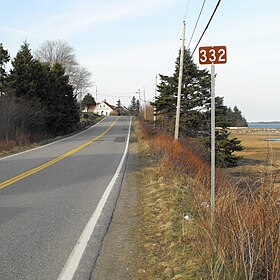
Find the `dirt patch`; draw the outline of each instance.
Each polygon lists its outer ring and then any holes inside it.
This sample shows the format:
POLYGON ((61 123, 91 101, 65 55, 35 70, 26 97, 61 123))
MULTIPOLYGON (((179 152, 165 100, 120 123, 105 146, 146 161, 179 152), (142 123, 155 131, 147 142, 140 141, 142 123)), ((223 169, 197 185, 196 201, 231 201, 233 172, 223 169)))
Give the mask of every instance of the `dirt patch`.
POLYGON ((111 224, 105 238, 93 273, 92 280, 108 279, 113 280, 120 280, 136 279, 136 268, 135 263, 137 262, 136 257, 137 251, 135 239, 135 227, 138 222, 137 211, 137 196, 138 182, 136 174, 138 167, 139 169, 138 145, 133 134, 129 148, 129 154, 126 173, 121 191, 113 217, 111 224))

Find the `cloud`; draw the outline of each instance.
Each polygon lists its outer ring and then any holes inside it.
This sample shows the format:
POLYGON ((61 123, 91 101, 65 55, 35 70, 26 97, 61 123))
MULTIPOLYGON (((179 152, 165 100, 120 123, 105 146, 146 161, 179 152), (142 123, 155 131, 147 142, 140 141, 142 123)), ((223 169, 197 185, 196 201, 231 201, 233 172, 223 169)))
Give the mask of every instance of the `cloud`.
POLYGON ((121 21, 155 12, 174 4, 177 1, 167 0, 150 0, 132 1, 124 0, 122 1, 109 1, 103 4, 101 8, 95 2, 85 4, 85 3, 69 8, 64 13, 50 17, 43 18, 39 26, 29 26, 28 29, 31 33, 35 33, 39 36, 41 36, 42 32, 48 37, 66 37, 73 34, 86 31, 90 28, 96 27, 100 24, 106 24, 118 21, 121 21))
POLYGON ((28 33, 24 30, 20 30, 22 29, 14 28, 5 26, 1 25, 3 26, 0 26, 0 29, 5 32, 10 33, 12 33, 21 35, 25 35, 28 33))

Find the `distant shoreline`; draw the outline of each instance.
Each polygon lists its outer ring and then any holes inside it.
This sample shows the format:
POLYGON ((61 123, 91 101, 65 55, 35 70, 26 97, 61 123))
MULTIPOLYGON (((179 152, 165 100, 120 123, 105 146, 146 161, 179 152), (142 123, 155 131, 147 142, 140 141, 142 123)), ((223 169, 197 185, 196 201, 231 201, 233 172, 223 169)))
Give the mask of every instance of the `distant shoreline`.
POLYGON ((278 122, 252 122, 248 123, 248 128, 253 129, 273 129, 280 130, 280 122, 276 121, 278 122))
POLYGON ((257 122, 248 122, 248 124, 280 124, 280 121, 259 121, 257 122))

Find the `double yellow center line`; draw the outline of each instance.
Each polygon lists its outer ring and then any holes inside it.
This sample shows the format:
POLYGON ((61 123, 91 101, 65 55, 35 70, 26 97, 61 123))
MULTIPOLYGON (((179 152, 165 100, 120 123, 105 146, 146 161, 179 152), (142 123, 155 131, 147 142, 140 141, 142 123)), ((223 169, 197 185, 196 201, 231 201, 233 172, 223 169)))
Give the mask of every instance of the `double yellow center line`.
POLYGON ((62 160, 67 157, 68 157, 81 150, 90 145, 105 135, 116 123, 120 117, 118 117, 104 132, 82 145, 58 157, 39 166, 33 169, 27 171, 9 179, 1 183, 0 184, 0 189, 2 189, 14 183, 27 177, 44 169, 62 160))

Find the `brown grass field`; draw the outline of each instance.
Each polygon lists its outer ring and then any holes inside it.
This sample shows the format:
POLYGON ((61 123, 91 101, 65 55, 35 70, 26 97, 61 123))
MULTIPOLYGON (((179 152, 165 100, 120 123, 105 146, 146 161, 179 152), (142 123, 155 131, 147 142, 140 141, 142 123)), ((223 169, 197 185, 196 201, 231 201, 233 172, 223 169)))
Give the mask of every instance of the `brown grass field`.
POLYGON ((231 136, 239 139, 242 143, 244 150, 236 154, 243 157, 240 163, 240 165, 230 170, 229 173, 235 176, 239 173, 239 177, 242 176, 255 176, 259 177, 265 175, 275 175, 275 183, 279 186, 280 181, 277 179, 280 168, 280 141, 268 141, 268 139, 280 139, 280 131, 271 129, 241 129, 232 131, 231 136))

